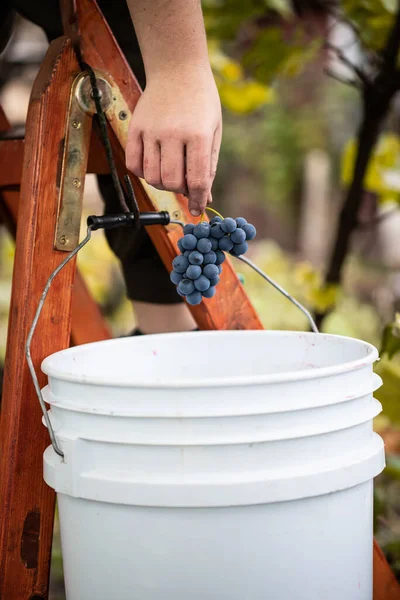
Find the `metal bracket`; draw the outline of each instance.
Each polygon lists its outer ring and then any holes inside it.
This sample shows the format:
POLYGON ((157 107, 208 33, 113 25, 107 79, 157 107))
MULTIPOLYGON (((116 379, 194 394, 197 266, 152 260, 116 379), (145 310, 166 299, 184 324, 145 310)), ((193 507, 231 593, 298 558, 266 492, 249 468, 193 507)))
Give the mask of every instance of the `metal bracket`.
MULTIPOLYGON (((90 78, 84 73, 80 73, 72 84, 66 129, 66 136, 63 153, 59 201, 59 210, 54 245, 55 249, 68 252, 73 250, 78 246, 81 223, 83 192, 89 152, 92 116, 95 112, 95 106, 91 94, 90 78)), ((112 100, 110 85, 103 78, 99 78, 99 88, 102 94, 102 101, 104 109, 108 108, 112 100)))

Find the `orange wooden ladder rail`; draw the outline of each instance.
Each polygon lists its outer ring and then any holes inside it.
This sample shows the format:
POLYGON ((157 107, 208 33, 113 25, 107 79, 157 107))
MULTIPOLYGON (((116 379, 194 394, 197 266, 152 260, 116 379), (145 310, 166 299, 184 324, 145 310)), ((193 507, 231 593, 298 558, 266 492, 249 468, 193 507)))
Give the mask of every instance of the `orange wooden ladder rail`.
MULTIPOLYGON (((10 234, 15 238, 17 228, 20 188, 22 179, 25 139, 5 139, 0 141, 0 215, 10 234)), ((82 277, 78 271, 75 276, 72 300, 72 313, 71 340, 74 345, 78 345, 110 338, 111 333, 102 316, 99 307, 90 295, 82 277)), ((96 135, 91 137, 91 146, 87 171, 89 173, 105 174, 109 172, 107 161, 102 147, 96 135)), ((0 132, 13 131, 0 105, 0 132)))
MULTIPOLYGON (((50 273, 65 257, 65 253, 53 248, 59 208, 62 154, 60 150, 65 142, 70 90, 80 70, 71 42, 78 44, 84 60, 116 86, 124 111, 132 112, 141 93, 138 84, 94 0, 66 0, 63 7, 65 30, 70 39, 62 38, 53 42, 42 65, 32 91, 24 140, 0 141, 0 205, 2 218, 12 233, 16 233, 16 246, 0 427, 0 600, 42 600, 47 599, 55 500, 54 492, 44 483, 42 475, 42 453, 49 444, 47 432, 41 423, 41 413, 24 356, 25 341, 45 283, 50 273)), ((74 265, 70 263, 59 275, 51 289, 32 344, 32 356, 38 373, 42 359, 53 352, 68 347, 72 331, 73 344, 108 338, 109 332, 74 265)), ((218 295, 210 301, 191 309, 200 329, 258 329, 263 327, 229 263, 223 273, 218 295)), ((374 542, 374 600, 400 600, 400 589, 378 545, 374 542)), ((165 202, 173 204, 183 221, 191 220, 185 199, 154 193, 139 180, 132 178, 141 211, 158 210, 165 202)), ((162 259, 168 268, 177 251, 177 241, 181 234, 179 227, 152 227, 149 232, 162 259)), ((125 174, 124 151, 126 140, 126 122, 120 120, 116 111, 107 115, 112 131, 111 139, 120 177, 125 174)), ((96 137, 92 135, 87 172, 108 172, 96 137)), ((5 116, 0 113, 0 130, 8 127, 5 116)), ((40 384, 46 384, 42 374, 40 384)))

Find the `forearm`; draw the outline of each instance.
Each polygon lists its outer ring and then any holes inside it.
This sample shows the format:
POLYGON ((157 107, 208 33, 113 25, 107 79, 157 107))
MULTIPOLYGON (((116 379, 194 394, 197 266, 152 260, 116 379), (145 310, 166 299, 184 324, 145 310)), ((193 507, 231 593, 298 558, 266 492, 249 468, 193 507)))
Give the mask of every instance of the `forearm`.
POLYGON ((164 76, 174 73, 178 73, 186 68, 192 69, 198 67, 209 69, 209 63, 206 38, 200 0, 127 0, 141 50, 145 67, 148 82, 154 77, 164 76))
POLYGON ((126 162, 130 171, 154 187, 187 195, 190 209, 192 216, 198 216, 212 200, 211 187, 215 175, 222 133, 221 108, 218 93, 209 62, 205 32, 200 0, 127 0, 141 49, 146 72, 146 87, 134 111, 129 130, 126 162))

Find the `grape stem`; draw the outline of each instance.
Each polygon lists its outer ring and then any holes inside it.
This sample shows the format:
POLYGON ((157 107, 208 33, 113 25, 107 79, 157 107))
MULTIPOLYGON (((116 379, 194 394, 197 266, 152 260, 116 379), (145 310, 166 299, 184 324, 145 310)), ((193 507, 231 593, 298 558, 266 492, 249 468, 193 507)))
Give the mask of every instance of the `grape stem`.
MULTIPOLYGON (((222 219, 224 219, 224 218, 219 212, 214 209, 210 207, 206 207, 206 209, 204 210, 214 213, 214 214, 222 219)), ((206 212, 203 212, 201 218, 201 222, 203 222, 204 221, 205 213, 206 212)))
POLYGON ((246 264, 256 272, 267 281, 278 291, 283 295, 292 303, 301 310, 308 320, 310 324, 311 328, 314 333, 320 333, 309 311, 292 296, 283 288, 271 278, 249 259, 243 255, 238 256, 234 257, 246 264))

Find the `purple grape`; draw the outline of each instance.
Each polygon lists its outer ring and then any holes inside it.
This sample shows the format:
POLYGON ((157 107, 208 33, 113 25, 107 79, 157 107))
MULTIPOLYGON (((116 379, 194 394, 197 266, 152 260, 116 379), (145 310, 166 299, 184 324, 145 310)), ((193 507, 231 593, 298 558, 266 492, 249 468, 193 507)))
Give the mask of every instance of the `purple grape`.
POLYGON ((196 290, 190 294, 186 296, 186 301, 187 299, 188 304, 193 305, 197 305, 201 303, 202 299, 202 294, 198 291, 196 290))
POLYGON ((186 234, 182 239, 182 245, 185 250, 193 250, 196 248, 197 244, 197 238, 192 234, 186 234))
POLYGON ((207 290, 210 286, 210 281, 206 276, 202 274, 194 281, 194 288, 200 292, 203 292, 207 290))
POLYGON ((210 234, 210 226, 208 222, 201 222, 194 227, 193 234, 197 239, 208 238, 210 234))
POLYGON ((213 279, 219 275, 219 271, 218 268, 219 267, 214 264, 207 264, 203 269, 203 275, 209 279, 213 279))
POLYGON ((220 250, 228 252, 233 248, 234 244, 228 236, 225 236, 219 240, 219 248, 220 250))
POLYGON ((232 233, 237 227, 236 221, 232 218, 228 217, 229 218, 226 218, 222 221, 221 226, 222 230, 226 233, 232 233))
POLYGON ((235 244, 232 250, 231 249, 231 254, 235 256, 240 256, 246 253, 248 249, 248 245, 247 242, 244 242, 240 244, 235 244))
POLYGON ((189 257, 188 258, 190 264, 195 265, 200 265, 203 263, 204 257, 202 253, 196 250, 191 252, 189 257))
POLYGON ((193 232, 195 225, 192 223, 190 223, 185 225, 183 230, 185 235, 189 234, 193 234, 193 232))
POLYGON ((221 228, 221 224, 219 223, 215 223, 211 226, 210 231, 210 236, 213 238, 219 239, 223 237, 224 237, 225 233, 224 232, 221 228))
POLYGON ((176 271, 172 271, 170 274, 170 281, 176 285, 178 285, 183 278, 183 277, 184 276, 176 271))
POLYGON ((190 279, 195 280, 201 275, 202 271, 201 267, 197 265, 190 265, 187 270, 186 273, 186 277, 190 279))
POLYGON ((185 294, 181 293, 179 289, 178 288, 177 286, 176 290, 179 295, 179 296, 184 297, 185 297, 185 294))
POLYGON ((209 238, 212 246, 212 251, 214 251, 218 250, 219 246, 219 240, 215 238, 211 237, 209 238))
POLYGON ((210 239, 206 238, 202 238, 198 241, 197 246, 197 250, 202 253, 205 254, 211 251, 212 249, 212 245, 210 239))
POLYGON ((176 272, 180 273, 184 273, 187 269, 189 265, 188 257, 187 259, 184 255, 180 255, 175 258, 172 263, 173 268, 176 272))
POLYGON ((231 233, 230 237, 231 241, 235 244, 239 244, 242 243, 246 241, 246 234, 244 230, 240 228, 238 228, 233 232, 231 233))
POLYGON ((215 286, 211 286, 210 284, 210 287, 202 293, 202 296, 206 298, 211 298, 215 295, 216 291, 216 290, 215 286))
POLYGON ((243 224, 242 230, 245 232, 246 236, 246 240, 250 241, 254 239, 256 236, 256 229, 254 226, 254 225, 248 223, 244 225, 243 224))
POLYGON ((203 265, 214 264, 216 264, 215 263, 217 259, 216 253, 212 251, 210 251, 204 255, 204 260, 203 265))
POLYGON ((195 288, 192 280, 188 279, 182 279, 178 286, 178 291, 185 295, 185 296, 192 293, 193 292, 195 288))
POLYGON ((184 236, 177 242, 181 255, 176 257, 173 262, 173 270, 170 274, 170 279, 177 287, 177 293, 186 299, 189 305, 199 305, 203 298, 212 298, 216 293, 216 286, 219 282, 222 271, 222 264, 226 258, 225 252, 235 256, 244 255, 248 250, 247 241, 253 240, 256 236, 256 228, 243 217, 233 219, 229 217, 225 219, 215 215, 209 223, 205 221, 197 224, 189 223, 184 226, 184 236))

